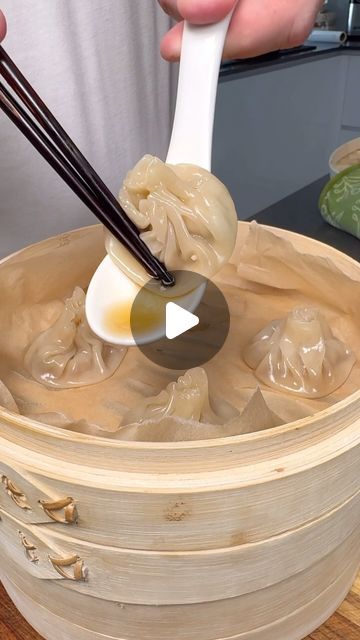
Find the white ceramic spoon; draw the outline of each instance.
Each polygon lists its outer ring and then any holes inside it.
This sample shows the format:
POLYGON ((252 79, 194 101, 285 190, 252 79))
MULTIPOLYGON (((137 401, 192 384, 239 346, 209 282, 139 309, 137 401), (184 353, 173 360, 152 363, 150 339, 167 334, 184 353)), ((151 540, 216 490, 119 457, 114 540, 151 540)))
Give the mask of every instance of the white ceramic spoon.
MULTIPOLYGON (((197 165, 210 171, 214 117, 219 71, 225 39, 232 14, 232 11, 226 18, 216 24, 201 26, 196 26, 185 23, 182 44, 176 108, 171 139, 166 162, 170 164, 187 163, 197 165)), ((130 346, 135 345, 129 326, 121 330, 110 323, 108 318, 110 309, 129 309, 140 290, 139 286, 130 280, 113 262, 110 257, 106 256, 96 271, 90 283, 86 298, 86 315, 91 328, 98 336, 108 343, 130 346)), ((176 302, 191 312, 195 310, 201 300, 206 285, 202 285, 185 296, 177 298, 176 302)), ((145 332, 142 341, 137 336, 137 344, 150 342, 156 340, 163 335, 163 327, 157 330, 153 329, 145 332)))

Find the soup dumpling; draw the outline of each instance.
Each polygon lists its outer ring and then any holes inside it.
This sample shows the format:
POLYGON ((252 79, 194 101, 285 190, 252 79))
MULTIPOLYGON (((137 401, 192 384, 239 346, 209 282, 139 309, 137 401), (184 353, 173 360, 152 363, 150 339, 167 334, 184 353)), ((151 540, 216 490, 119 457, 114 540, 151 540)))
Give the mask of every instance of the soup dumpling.
MULTIPOLYGON (((168 165, 155 157, 146 154, 128 174, 119 195, 121 205, 140 231, 140 236, 155 256, 170 270, 192 271, 208 278, 212 276, 229 260, 235 245, 237 229, 237 217, 234 204, 226 187, 213 175, 204 169, 188 164, 168 165)), ((132 279, 142 286, 149 280, 149 275, 121 244, 106 230, 106 249, 113 261, 132 279)), ((181 277, 181 282, 177 282, 177 292, 186 287, 181 277)), ((170 295, 175 294, 173 287, 170 295)))
POLYGON ((85 313, 85 293, 80 287, 76 287, 71 297, 65 301, 63 311, 53 325, 38 335, 29 347, 24 358, 25 366, 33 378, 47 387, 65 388, 83 386, 97 383, 111 376, 119 366, 126 352, 125 348, 107 345, 90 330, 85 313))
POLYGON ((152 419, 161 419, 167 417, 172 417, 211 424, 220 424, 225 422, 237 415, 237 411, 226 402, 210 401, 207 375, 204 369, 198 367, 189 370, 177 380, 170 383, 158 395, 146 398, 135 407, 127 412, 123 419, 122 424, 139 423, 152 419))
POLYGON ((355 363, 355 357, 352 351, 341 341, 335 337, 323 316, 315 308, 299 307, 292 310, 285 319, 274 320, 255 336, 244 350, 243 357, 248 366, 255 371, 256 377, 264 384, 309 398, 326 396, 334 391, 346 381, 355 363))

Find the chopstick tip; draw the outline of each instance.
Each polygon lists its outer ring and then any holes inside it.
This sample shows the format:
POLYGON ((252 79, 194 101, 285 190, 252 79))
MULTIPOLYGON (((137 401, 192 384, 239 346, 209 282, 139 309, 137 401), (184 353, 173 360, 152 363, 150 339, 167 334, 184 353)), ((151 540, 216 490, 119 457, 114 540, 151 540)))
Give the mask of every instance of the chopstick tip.
POLYGON ((166 287, 173 287, 176 283, 176 281, 174 275, 168 272, 168 273, 162 275, 161 278, 162 285, 166 287))

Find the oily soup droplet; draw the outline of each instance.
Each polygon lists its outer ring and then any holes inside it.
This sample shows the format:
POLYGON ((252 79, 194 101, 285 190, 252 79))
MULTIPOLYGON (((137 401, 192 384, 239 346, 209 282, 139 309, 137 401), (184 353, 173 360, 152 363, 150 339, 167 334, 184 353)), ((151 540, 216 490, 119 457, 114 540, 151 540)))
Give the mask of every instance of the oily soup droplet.
MULTIPOLYGON (((150 293, 147 295, 143 292, 142 299, 142 307, 141 314, 136 313, 136 331, 137 335, 150 332, 159 328, 163 323, 166 300, 163 299, 150 293)), ((131 313, 133 301, 126 301, 116 304, 108 308, 105 313, 105 326, 107 330, 114 334, 121 335, 129 338, 132 336, 131 323, 131 313)))
POLYGON ((104 324, 107 330, 113 334, 124 335, 130 338, 131 336, 130 324, 130 320, 131 304, 127 303, 118 303, 108 308, 105 312, 105 320, 104 324))

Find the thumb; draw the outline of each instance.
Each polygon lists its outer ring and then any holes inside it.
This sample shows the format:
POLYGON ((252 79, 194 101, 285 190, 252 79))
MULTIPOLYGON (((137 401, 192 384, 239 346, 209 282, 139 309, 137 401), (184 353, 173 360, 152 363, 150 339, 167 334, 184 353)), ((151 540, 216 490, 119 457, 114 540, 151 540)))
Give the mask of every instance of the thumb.
POLYGON ((221 20, 227 16, 233 8, 236 3, 236 0, 178 0, 178 10, 182 17, 189 22, 195 24, 207 24, 217 22, 221 20))

